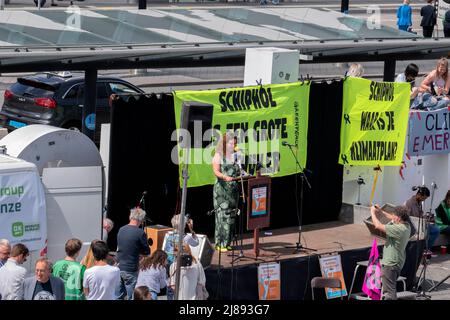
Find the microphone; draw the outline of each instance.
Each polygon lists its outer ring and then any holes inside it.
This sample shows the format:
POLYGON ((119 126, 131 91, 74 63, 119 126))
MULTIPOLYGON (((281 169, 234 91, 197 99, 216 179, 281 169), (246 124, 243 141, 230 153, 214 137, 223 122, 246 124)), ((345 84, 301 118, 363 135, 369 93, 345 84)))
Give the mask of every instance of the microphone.
POLYGON ((141 198, 138 203, 137 207, 140 208, 145 196, 147 193, 147 191, 143 191, 141 198))
POLYGON ((295 145, 291 144, 286 141, 282 141, 282 145, 284 146, 293 147, 297 147, 295 145))
POLYGON ((234 152, 237 153, 244 153, 245 149, 246 150, 245 148, 241 148, 236 145, 234 148, 234 152))

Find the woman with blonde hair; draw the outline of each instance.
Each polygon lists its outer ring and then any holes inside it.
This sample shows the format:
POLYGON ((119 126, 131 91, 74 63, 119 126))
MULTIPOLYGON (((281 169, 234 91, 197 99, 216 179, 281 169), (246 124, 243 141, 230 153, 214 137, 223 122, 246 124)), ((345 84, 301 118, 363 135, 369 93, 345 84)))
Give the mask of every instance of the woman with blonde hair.
POLYGON ((447 58, 443 57, 438 60, 436 65, 436 69, 430 72, 420 85, 419 92, 422 93, 421 98, 424 107, 429 109, 427 110, 434 110, 443 108, 447 106, 449 102, 449 98, 446 96, 449 92, 450 84, 450 76, 448 70, 448 62, 447 58))
POLYGON ((95 261, 92 250, 93 247, 96 242, 101 241, 98 239, 96 239, 92 241, 85 255, 82 259, 80 263, 82 265, 83 265, 88 269, 93 266, 95 261))
POLYGON ((351 77, 362 77, 364 72, 364 69, 362 65, 358 63, 352 63, 349 67, 347 72, 346 75, 346 76, 351 77))
POLYGON ((227 132, 220 137, 217 145, 215 154, 212 161, 212 166, 213 172, 217 179, 214 185, 213 192, 213 201, 215 213, 215 244, 216 250, 224 251, 231 250, 231 232, 235 217, 238 204, 239 194, 238 183, 233 179, 239 175, 239 168, 235 165, 233 157, 235 151, 236 141, 233 132, 227 132))

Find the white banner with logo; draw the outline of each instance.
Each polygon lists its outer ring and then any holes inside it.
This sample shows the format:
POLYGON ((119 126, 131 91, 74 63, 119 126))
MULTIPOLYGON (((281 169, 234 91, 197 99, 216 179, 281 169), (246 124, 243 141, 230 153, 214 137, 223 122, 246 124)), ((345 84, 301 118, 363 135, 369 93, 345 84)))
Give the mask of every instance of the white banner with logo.
POLYGON ((45 196, 43 187, 39 175, 35 172, 22 172, 20 173, 10 173, 0 174, 0 238, 5 238, 9 240, 11 244, 22 243, 26 245, 30 251, 42 249, 45 245, 45 241, 47 237, 46 215, 45 196))

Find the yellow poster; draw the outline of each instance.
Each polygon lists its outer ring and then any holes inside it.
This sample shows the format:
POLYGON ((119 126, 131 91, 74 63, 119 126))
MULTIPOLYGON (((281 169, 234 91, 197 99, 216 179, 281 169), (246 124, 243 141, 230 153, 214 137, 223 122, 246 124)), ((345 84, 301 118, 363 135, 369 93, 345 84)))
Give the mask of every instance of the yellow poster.
MULTIPOLYGON (((279 84, 199 91, 174 91, 175 123, 179 133, 183 102, 197 102, 213 106, 212 129, 212 140, 205 135, 200 140, 206 141, 206 146, 194 147, 189 150, 188 161, 188 168, 189 174, 188 187, 200 186, 215 183, 215 178, 211 166, 211 162, 216 148, 218 137, 225 132, 231 131, 235 133, 239 149, 243 150, 243 159, 242 164, 245 171, 251 175, 255 175, 257 166, 262 165, 261 174, 273 177, 279 177, 297 173, 301 171, 296 161, 304 168, 306 164, 309 98, 310 82, 294 82, 296 83, 279 84)), ((174 149, 171 154, 178 154, 178 164, 182 164, 186 157, 181 149, 174 149)), ((191 141, 195 141, 196 137, 190 137, 191 141)), ((182 182, 180 173, 180 184, 182 182)))
POLYGON ((340 153, 339 164, 361 165, 400 166, 403 159, 405 139, 408 123, 410 96, 410 83, 377 82, 360 78, 349 77, 345 80, 343 88, 343 109, 341 125, 340 153))

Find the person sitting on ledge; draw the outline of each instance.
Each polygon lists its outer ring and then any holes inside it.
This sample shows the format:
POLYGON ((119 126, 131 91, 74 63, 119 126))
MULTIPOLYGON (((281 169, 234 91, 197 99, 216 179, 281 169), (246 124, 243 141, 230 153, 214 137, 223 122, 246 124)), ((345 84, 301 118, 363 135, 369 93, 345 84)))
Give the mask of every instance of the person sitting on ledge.
POLYGON ((443 57, 437 61, 436 69, 430 72, 421 83, 419 90, 419 94, 414 101, 411 107, 412 109, 435 110, 447 107, 450 102, 448 95, 450 87, 450 76, 448 70, 448 62, 447 58, 443 57))
POLYGON ((435 210, 436 216, 436 220, 435 222, 440 231, 440 233, 447 234, 445 235, 450 236, 450 189, 446 194, 445 198, 439 205, 435 210))

